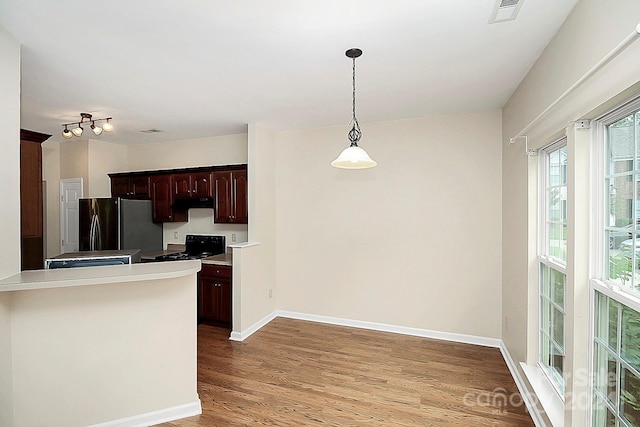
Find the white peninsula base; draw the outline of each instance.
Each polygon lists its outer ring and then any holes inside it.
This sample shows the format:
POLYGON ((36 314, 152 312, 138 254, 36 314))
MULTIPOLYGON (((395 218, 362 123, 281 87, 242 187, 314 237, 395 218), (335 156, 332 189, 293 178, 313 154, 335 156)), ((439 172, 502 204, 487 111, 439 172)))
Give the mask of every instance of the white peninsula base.
POLYGON ((122 426, 149 425, 198 414, 201 408, 196 386, 196 278, 201 265, 199 260, 173 262, 24 272, 0 281, 0 425, 10 427, 33 426, 122 426))

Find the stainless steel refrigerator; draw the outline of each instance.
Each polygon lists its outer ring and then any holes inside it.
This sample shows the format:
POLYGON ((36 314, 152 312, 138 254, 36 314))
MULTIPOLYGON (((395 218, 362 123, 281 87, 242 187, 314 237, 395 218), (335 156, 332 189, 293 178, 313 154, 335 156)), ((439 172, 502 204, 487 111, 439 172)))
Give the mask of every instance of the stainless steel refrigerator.
POLYGON ((79 251, 139 249, 143 252, 163 250, 163 231, 162 224, 152 222, 152 202, 148 200, 135 200, 116 198, 90 198, 79 200, 79 251))

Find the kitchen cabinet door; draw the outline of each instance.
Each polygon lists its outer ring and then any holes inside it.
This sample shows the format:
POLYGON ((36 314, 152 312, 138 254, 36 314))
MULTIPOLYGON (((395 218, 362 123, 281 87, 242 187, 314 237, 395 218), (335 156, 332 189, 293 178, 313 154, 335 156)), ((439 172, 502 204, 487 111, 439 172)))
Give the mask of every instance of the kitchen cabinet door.
POLYGON ((187 173, 182 174, 175 174, 172 176, 173 186, 173 196, 175 199, 182 198, 191 198, 191 174, 187 173))
POLYGON ((173 174, 173 194, 174 198, 195 198, 210 197, 212 196, 211 185, 211 172, 200 172, 196 173, 189 173, 173 174))
POLYGON ((247 170, 243 171, 234 171, 231 175, 231 182, 233 187, 232 192, 233 218, 235 223, 248 224, 248 196, 247 192, 248 188, 247 175, 247 170))
POLYGON ((232 198, 231 189, 232 189, 230 172, 213 172, 214 186, 214 223, 227 223, 231 222, 232 212, 231 200, 232 198))
POLYGON ((198 292, 198 316, 199 322, 221 326, 230 327, 232 319, 231 308, 231 267, 225 266, 221 266, 203 265, 199 275, 198 292))
POLYGON ((193 173, 191 176, 191 191, 192 197, 202 198, 203 197, 212 197, 211 174, 209 171, 204 173, 193 173))
POLYGON ((129 177, 111 177, 111 193, 112 197, 128 198, 130 192, 129 177))
POLYGON ((151 191, 153 222, 183 222, 187 220, 187 211, 173 211, 171 207, 173 202, 172 183, 172 179, 171 175, 164 174, 166 175, 154 175, 150 177, 151 191))
POLYGON ((134 176, 129 179, 130 190, 132 198, 139 199, 151 199, 150 184, 150 176, 134 176))
POLYGON ((118 176, 116 177, 111 177, 111 193, 112 197, 118 197, 130 199, 151 199, 150 184, 150 180, 149 176, 118 176))
POLYGON ((219 223, 240 223, 244 224, 248 223, 247 174, 247 170, 235 170, 233 171, 222 171, 213 173, 214 189, 214 222, 219 223))

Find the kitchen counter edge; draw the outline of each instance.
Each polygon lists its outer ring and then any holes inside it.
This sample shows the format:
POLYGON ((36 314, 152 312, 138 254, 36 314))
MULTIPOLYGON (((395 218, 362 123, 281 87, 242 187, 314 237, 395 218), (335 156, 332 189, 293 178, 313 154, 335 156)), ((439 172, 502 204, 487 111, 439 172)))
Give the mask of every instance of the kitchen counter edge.
POLYGON ((142 263, 123 265, 44 270, 30 270, 19 273, 0 280, 0 292, 58 288, 68 287, 133 282, 174 278, 186 276, 196 273, 201 269, 201 260, 186 260, 173 262, 157 263, 142 263))
POLYGON ((232 266, 232 253, 226 253, 222 254, 204 258, 202 260, 202 264, 213 265, 232 266))

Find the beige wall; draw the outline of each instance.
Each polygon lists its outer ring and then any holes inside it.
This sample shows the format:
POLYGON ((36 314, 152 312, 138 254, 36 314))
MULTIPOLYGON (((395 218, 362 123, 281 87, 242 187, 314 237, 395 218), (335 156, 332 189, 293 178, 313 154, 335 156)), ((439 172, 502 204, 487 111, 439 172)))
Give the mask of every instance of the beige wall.
MULTIPOLYGON (((59 179, 83 178, 84 197, 110 197, 110 180, 107 173, 126 169, 127 157, 127 148, 123 145, 92 139, 70 139, 59 143, 59 179)), ((51 158, 43 158, 45 172, 50 169, 52 179, 55 166, 48 164, 49 160, 55 163, 56 159, 52 154, 51 158)))
POLYGON ((474 114, 429 117, 420 119, 362 124, 364 136, 361 144, 378 163, 377 168, 357 171, 334 169, 329 164, 348 144, 346 127, 280 132, 276 139, 276 204, 278 308, 298 312, 485 337, 500 338, 501 286, 501 114, 499 110, 474 114))
POLYGON ((46 240, 45 257, 51 257, 60 254, 60 142, 47 140, 42 144, 43 166, 43 181, 46 188, 45 211, 45 234, 46 240))
MULTIPOLYGON (((20 271, 20 131, 20 46, 17 40, 0 25, 0 95, 0 145, 2 152, 0 159, 0 180, 3 184, 2 193, 5 200, 0 228, 4 242, 0 250, 0 278, 7 277, 20 271)), ((11 354, 12 350, 11 340, 12 338, 10 313, 11 301, 3 298, 0 302, 0 360, 0 425, 11 425, 13 421, 13 390, 11 354)))
POLYGON ((234 304, 233 333, 241 333, 275 311, 278 293, 276 279, 276 194, 275 131, 258 124, 249 125, 248 144, 249 221, 248 228, 249 241, 258 244, 254 246, 234 249, 234 304))
POLYGON ((92 140, 89 141, 88 154, 88 163, 87 168, 89 189, 85 189, 85 197, 111 197, 110 179, 108 173, 121 169, 127 162, 127 147, 120 144, 115 144, 101 140, 92 140))
POLYGON ((247 134, 242 134, 234 135, 158 143, 133 145, 127 148, 127 164, 120 171, 128 171, 165 169, 214 165, 247 163, 247 134))
POLYGON ((2 194, 5 201, 16 201, 4 203, 2 221, 0 221, 0 229, 5 243, 0 250, 0 277, 5 277, 20 271, 20 138, 20 45, 15 38, 0 26, 0 94, 0 145, 2 149, 2 156, 0 156, 0 180, 3 184, 2 194))
MULTIPOLYGON (((71 139, 60 143, 60 175, 59 179, 79 178, 83 178, 84 194, 88 195, 90 190, 89 179, 89 140, 85 139, 71 139)), ((43 167, 48 170, 48 164, 43 167)))

